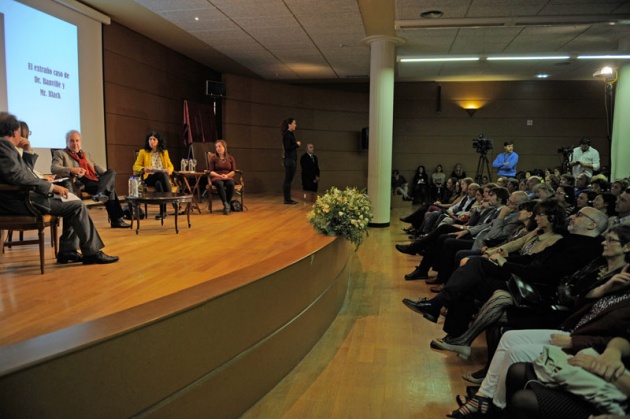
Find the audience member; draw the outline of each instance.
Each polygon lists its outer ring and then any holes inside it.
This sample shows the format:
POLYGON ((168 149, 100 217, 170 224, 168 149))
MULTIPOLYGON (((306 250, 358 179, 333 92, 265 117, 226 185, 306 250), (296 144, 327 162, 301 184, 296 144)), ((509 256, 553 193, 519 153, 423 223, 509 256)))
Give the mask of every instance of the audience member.
POLYGON ((320 176, 320 171, 318 163, 318 158, 314 153, 314 145, 309 143, 306 147, 306 152, 302 155, 300 160, 302 188, 305 194, 305 199, 307 193, 317 194, 320 176))
POLYGON ((393 195, 399 194, 403 196, 403 200, 408 201, 412 199, 408 194, 408 185, 406 179, 400 174, 399 170, 395 169, 392 173, 391 186, 393 195))
POLYGON ((532 191, 538 199, 542 200, 554 197, 555 193, 554 191, 549 184, 545 183, 540 183, 536 185, 535 185, 532 191))
POLYGON ((412 181, 413 188, 412 191, 413 204, 422 204, 428 202, 429 183, 429 179, 424 166, 420 165, 417 169, 412 181))
POLYGON ((630 187, 618 196, 615 207, 615 211, 617 212, 617 216, 610 221, 611 228, 613 225, 626 224, 630 224, 630 187))
POLYGON ((504 144, 504 152, 497 155, 493 162, 492 166, 497 169, 497 176, 511 177, 516 175, 516 166, 518 162, 519 155, 514 151, 514 145, 513 141, 505 141, 504 144))
POLYGON ((630 185, 625 179, 621 179, 623 180, 615 180, 611 186, 611 193, 612 193, 616 196, 618 196, 624 192, 630 185))
POLYGON ((440 164, 438 164, 435 169, 431 177, 432 186, 431 187, 431 197, 433 201, 437 200, 441 197, 443 188, 446 180, 446 175, 443 171, 443 166, 440 164))
POLYGON ((590 190, 590 179, 586 173, 582 173, 576 177, 575 184, 575 192, 576 200, 579 194, 579 193, 586 190, 590 190))
POLYGON ((561 185, 556 189, 555 196, 560 206, 564 208, 567 215, 573 214, 575 210, 575 200, 574 191, 573 187, 566 185, 561 185))
POLYGON ((455 178, 459 180, 460 180, 467 177, 465 172, 461 163, 456 163, 458 164, 455 164, 454 168, 451 174, 451 178, 455 178))

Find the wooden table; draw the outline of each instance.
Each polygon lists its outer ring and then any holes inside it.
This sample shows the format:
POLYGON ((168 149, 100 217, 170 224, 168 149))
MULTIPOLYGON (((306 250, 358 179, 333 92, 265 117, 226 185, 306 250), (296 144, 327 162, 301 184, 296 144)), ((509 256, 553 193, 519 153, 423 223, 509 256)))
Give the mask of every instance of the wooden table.
MULTIPOLYGON (((186 212, 189 229, 191 227, 190 218, 191 202, 192 204, 194 198, 192 194, 186 194, 167 192, 144 192, 137 196, 126 196, 126 200, 131 207, 132 211, 131 223, 130 228, 133 228, 134 218, 137 223, 136 234, 139 234, 140 224, 140 219, 139 212, 141 204, 155 204, 162 205, 172 203, 175 210, 175 226, 176 234, 178 234, 178 222, 179 204, 186 203, 186 212)), ((164 225, 164 217, 161 220, 161 225, 164 225)))
POLYGON ((199 205, 202 199, 202 192, 199 188, 199 183, 202 177, 206 175, 206 172, 188 171, 175 171, 174 174, 178 180, 183 193, 190 193, 193 197, 192 206, 196 208, 201 215, 201 210, 199 205), (189 180, 194 180, 194 184, 192 187, 189 180))

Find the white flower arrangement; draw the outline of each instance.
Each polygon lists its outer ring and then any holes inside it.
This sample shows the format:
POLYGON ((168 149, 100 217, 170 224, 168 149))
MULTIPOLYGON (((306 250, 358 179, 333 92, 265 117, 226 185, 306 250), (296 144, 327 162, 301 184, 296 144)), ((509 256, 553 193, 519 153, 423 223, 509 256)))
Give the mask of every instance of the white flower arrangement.
POLYGON ((331 236, 341 236, 345 238, 355 245, 355 251, 358 249, 364 238, 368 233, 368 225, 373 216, 371 203, 368 196, 364 193, 360 192, 355 188, 347 188, 343 191, 333 187, 327 191, 325 195, 319 197, 313 206, 313 209, 307 214, 307 218, 317 232, 331 236))

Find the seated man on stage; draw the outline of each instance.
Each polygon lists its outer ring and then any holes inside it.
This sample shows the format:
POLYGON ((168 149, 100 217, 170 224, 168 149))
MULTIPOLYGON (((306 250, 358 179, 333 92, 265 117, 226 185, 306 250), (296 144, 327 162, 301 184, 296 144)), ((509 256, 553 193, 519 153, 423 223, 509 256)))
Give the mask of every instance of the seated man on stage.
POLYGON ((75 184, 84 187, 85 191, 93 195, 93 199, 104 203, 109 216, 111 228, 127 228, 131 227, 123 219, 123 213, 119 199, 115 191, 115 171, 108 169, 96 164, 88 153, 82 150, 82 141, 81 134, 75 130, 71 130, 66 135, 66 148, 55 152, 52 162, 51 173, 61 177, 69 177, 76 176, 75 184))
MULTIPOLYGON (((80 199, 64 200, 70 196, 68 189, 37 177, 33 172, 33 167, 38 156, 31 149, 30 143, 20 135, 20 126, 18 120, 10 114, 5 114, 0 117, 0 182, 18 186, 32 186, 36 188, 32 198, 34 204, 45 213, 63 217, 63 232, 60 238, 60 247, 57 257, 58 263, 77 262, 81 261, 85 264, 106 264, 118 261, 118 257, 105 255, 101 250, 104 245, 89 215, 88 209, 80 199), (23 148, 23 156, 18 151, 18 147, 23 148), (77 253, 77 249, 81 249, 81 253, 77 253)), ((22 199, 13 192, 2 192, 0 196, 0 214, 29 214, 22 199)))

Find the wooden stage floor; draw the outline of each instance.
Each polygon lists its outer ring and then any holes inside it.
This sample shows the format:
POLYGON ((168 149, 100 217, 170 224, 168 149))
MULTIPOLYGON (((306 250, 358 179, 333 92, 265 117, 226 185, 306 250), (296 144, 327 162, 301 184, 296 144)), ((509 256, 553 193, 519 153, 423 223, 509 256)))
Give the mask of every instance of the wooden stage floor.
MULTIPOLYGON (((93 207, 90 212, 106 245, 103 250, 108 254, 120 256, 120 262, 109 265, 56 264, 52 249, 47 245, 45 275, 40 275, 37 245, 8 248, 2 258, 0 282, 0 348, 88 322, 147 303, 203 283, 211 283, 205 289, 216 295, 220 295, 297 261, 330 242, 332 238, 316 234, 306 219, 311 204, 283 205, 281 196, 261 196, 249 195, 245 202, 249 210, 224 216, 220 211, 211 214, 205 209, 202 214, 195 212, 191 215, 192 228, 188 229, 184 216, 179 217, 179 235, 174 231, 174 216, 167 217, 162 227, 155 217, 157 206, 149 206, 149 218, 142 221, 139 236, 133 230, 109 228, 104 208, 93 207)), ((49 240, 49 229, 45 237, 49 240)))

